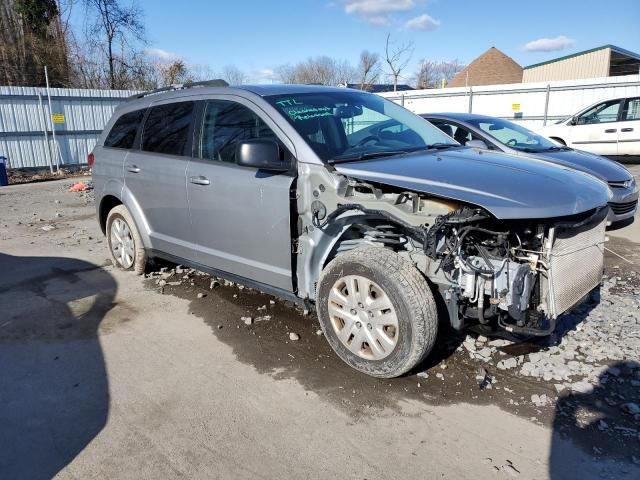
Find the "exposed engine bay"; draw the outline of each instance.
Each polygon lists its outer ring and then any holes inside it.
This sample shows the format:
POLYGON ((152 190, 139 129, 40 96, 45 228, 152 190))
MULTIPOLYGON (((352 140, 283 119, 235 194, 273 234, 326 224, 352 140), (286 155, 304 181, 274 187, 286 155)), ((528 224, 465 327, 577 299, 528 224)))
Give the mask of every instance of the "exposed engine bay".
POLYGON ((600 283, 604 264, 604 246, 607 208, 597 209, 571 217, 537 220, 498 220, 482 208, 440 199, 413 192, 391 191, 373 184, 350 181, 339 193, 342 200, 333 211, 317 200, 312 208, 313 226, 322 230, 338 222, 344 232, 334 248, 332 255, 366 244, 382 246, 408 256, 440 292, 446 304, 452 326, 457 329, 478 323, 518 334, 547 335, 554 331, 556 318, 576 304, 600 283))

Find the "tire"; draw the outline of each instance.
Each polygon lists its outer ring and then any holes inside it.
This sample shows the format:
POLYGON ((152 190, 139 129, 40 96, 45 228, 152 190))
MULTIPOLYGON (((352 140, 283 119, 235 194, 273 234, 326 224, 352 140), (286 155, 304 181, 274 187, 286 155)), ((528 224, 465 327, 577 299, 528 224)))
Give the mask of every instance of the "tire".
POLYGON ((132 216, 124 205, 118 205, 109 211, 106 223, 106 234, 109 251, 113 263, 118 269, 132 271, 139 275, 143 274, 145 270, 147 262, 147 255, 142 241, 132 216), (124 239, 126 248, 124 250, 128 254, 124 256, 118 253, 123 251, 122 242, 119 246, 116 242, 118 238, 124 239))
POLYGON ((321 274, 317 287, 316 306, 321 327, 330 345, 340 358, 354 369, 374 377, 391 378, 403 375, 425 359, 435 344, 438 322, 436 303, 427 281, 412 263, 389 250, 381 247, 361 247, 337 256, 325 268, 321 274), (354 301, 359 299, 361 304, 352 308, 354 301), (395 328, 393 319, 395 314, 395 328))
POLYGON ((564 146, 567 146, 567 144, 563 139, 556 137, 548 137, 560 144, 564 146))

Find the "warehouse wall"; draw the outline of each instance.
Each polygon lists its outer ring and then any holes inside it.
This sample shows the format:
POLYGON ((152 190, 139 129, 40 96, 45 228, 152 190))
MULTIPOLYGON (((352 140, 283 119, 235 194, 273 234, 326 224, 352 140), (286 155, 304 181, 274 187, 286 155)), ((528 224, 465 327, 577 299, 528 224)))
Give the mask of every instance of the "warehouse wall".
POLYGON ((564 80, 569 80, 593 78, 607 77, 609 74, 609 70, 611 51, 610 47, 603 49, 565 59, 530 68, 523 69, 523 83, 564 80))

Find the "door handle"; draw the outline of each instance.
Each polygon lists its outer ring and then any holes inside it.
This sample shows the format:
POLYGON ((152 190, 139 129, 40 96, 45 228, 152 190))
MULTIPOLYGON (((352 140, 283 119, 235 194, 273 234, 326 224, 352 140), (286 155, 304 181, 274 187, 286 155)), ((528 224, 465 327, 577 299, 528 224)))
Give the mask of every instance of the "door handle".
POLYGON ((607 129, 606 128, 605 133, 616 133, 617 131, 617 129, 616 129, 610 128, 612 129, 607 129))
POLYGON ((138 173, 142 170, 140 168, 135 165, 131 165, 128 169, 129 172, 134 173, 138 173))
POLYGON ((635 129, 631 128, 623 128, 622 127, 621 132, 631 132, 635 129))
POLYGON ((189 179, 190 183, 198 185, 210 185, 210 180, 207 178, 203 176, 191 176, 193 177, 189 177, 189 179))

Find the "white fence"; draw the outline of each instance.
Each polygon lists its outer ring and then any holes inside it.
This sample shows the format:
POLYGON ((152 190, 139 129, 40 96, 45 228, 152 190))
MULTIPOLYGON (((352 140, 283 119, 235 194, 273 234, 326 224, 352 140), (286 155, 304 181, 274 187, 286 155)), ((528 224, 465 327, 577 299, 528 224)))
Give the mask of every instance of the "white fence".
POLYGON ((477 87, 419 90, 395 93, 385 93, 381 95, 403 105, 414 113, 466 112, 499 117, 525 123, 531 128, 565 118, 594 103, 608 99, 633 96, 640 96, 640 75, 623 76, 569 81, 558 81, 543 83, 508 84, 477 87))
MULTIPOLYGON (((126 91, 64 89, 51 89, 52 109, 48 107, 46 89, 30 87, 0 87, 0 155, 9 158, 9 168, 40 167, 60 163, 67 165, 86 163, 86 157, 93 148, 101 131, 108 121, 117 105, 136 92, 126 91), (52 135, 54 130, 56 135, 55 144, 52 135)), ((640 95, 640 75, 557 82, 498 85, 468 88, 452 88, 410 91, 399 94, 387 93, 381 95, 397 102, 417 113, 452 112, 471 112, 526 122, 531 127, 565 118, 591 104, 606 99, 640 95)))
POLYGON ((87 155, 93 148, 102 130, 110 118, 117 105, 135 92, 111 90, 51 89, 51 111, 49 107, 46 89, 33 87, 0 87, 0 155, 9 158, 9 168, 40 167, 60 163, 65 165, 86 163, 87 155), (56 142, 52 141, 55 130, 56 142))

